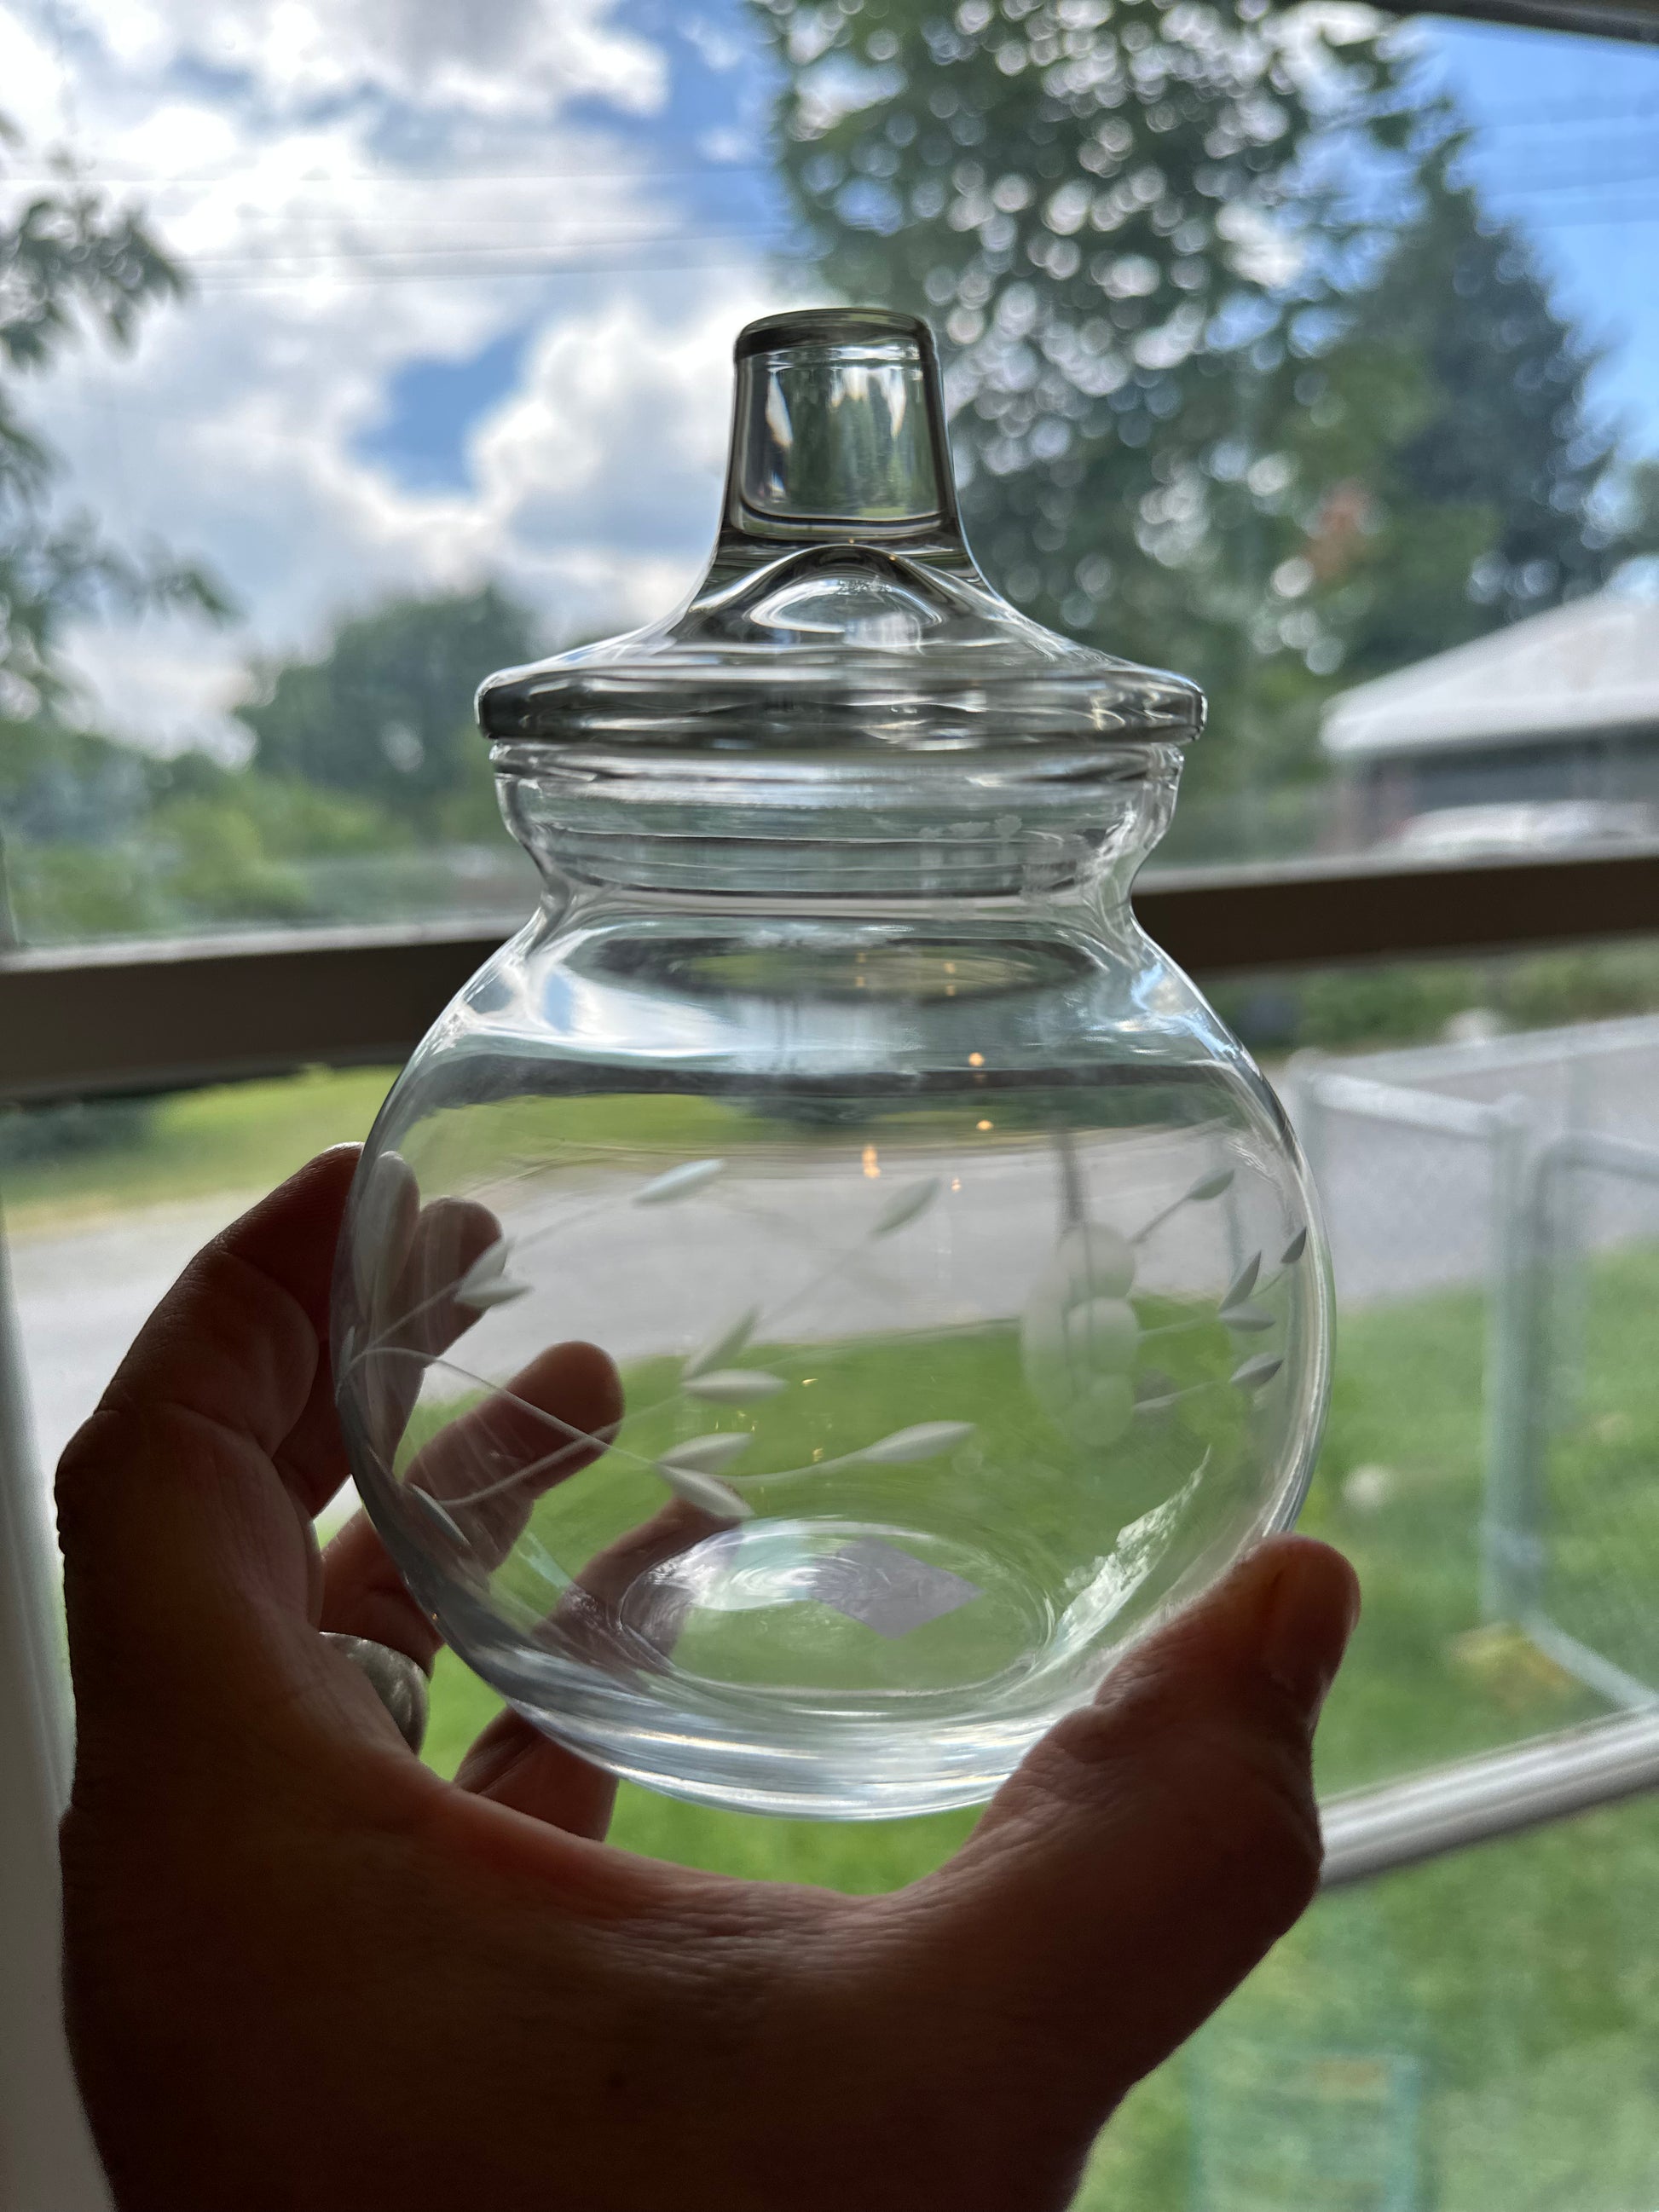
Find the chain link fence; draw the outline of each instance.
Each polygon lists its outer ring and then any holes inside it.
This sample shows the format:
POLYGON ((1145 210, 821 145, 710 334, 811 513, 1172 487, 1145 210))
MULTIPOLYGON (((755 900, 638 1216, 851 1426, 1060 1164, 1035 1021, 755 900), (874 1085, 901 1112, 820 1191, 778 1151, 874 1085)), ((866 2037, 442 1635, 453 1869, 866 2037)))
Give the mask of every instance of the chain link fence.
POLYGON ((1643 1018, 1334 1061, 1304 1055, 1290 1066, 1285 1092, 1319 1182, 1332 1242, 1339 1298, 1350 1310, 1462 1289, 1480 1295, 1484 1321, 1468 1382, 1482 1409, 1481 1607, 1486 1620, 1516 1623, 1557 1663, 1615 1705, 1659 1702, 1659 1019, 1643 1018))

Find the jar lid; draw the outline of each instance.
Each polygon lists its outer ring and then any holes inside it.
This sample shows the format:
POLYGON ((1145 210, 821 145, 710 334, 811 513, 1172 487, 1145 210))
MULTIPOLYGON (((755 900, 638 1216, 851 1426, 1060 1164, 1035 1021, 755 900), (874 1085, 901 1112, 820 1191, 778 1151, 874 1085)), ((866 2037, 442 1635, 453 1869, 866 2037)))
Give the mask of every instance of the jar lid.
POLYGON ((496 744, 556 747, 562 756, 647 752, 772 758, 1085 750, 1183 742, 1202 727, 1204 696, 1192 682, 1074 642, 1023 617, 980 574, 961 532, 935 345, 925 321, 862 307, 781 313, 747 325, 735 343, 736 393, 720 532, 708 572, 681 610, 661 623, 489 678, 477 696, 480 726, 496 744))

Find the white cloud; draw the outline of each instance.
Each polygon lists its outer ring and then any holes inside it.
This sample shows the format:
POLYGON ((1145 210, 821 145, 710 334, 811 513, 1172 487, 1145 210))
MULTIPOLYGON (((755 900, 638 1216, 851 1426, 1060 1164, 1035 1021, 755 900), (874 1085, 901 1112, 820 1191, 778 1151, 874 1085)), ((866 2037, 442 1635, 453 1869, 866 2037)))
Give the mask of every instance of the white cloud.
POLYGON ((250 75, 274 106, 290 110, 364 93, 378 93, 428 109, 459 109, 485 116, 545 114, 575 97, 593 96, 638 112, 653 112, 665 97, 665 70, 659 51, 616 25, 611 0, 473 0, 465 7, 448 0, 273 0, 263 6, 225 6, 222 0, 76 0, 72 16, 128 74, 160 75, 184 61, 250 75))
POLYGON ((10 119, 27 115, 40 118, 53 128, 59 126, 64 73, 46 38, 20 16, 0 6, 0 106, 10 119))
POLYGON ((469 441, 473 487, 454 494, 413 491, 351 451, 352 434, 371 416, 389 365, 431 347, 433 306, 380 322, 352 358, 356 296, 251 320, 214 301, 159 323, 126 376, 88 359, 64 385, 49 429, 76 453, 82 483, 95 478, 112 493, 104 510, 120 535, 155 534, 206 562, 242 601, 252 633, 202 635, 127 623, 81 626, 70 642, 105 725, 160 743, 225 742, 236 672, 256 642, 270 651, 310 647, 340 613, 400 589, 457 586, 496 574, 539 614, 550 641, 632 623, 667 611, 694 580, 714 532, 730 399, 730 343, 742 322, 781 301, 757 269, 726 270, 712 295, 705 275, 609 279, 582 308, 549 320, 530 349, 521 387, 477 423, 469 441))
POLYGON ((3 94, 38 149, 73 123, 76 150, 141 206, 198 282, 194 297, 150 316, 130 358, 81 347, 27 394, 33 421, 70 462, 70 488, 123 544, 159 543, 208 567, 239 601, 243 618, 225 632, 175 622, 82 623, 65 641, 89 690, 88 720, 157 744, 235 742, 227 714, 251 656, 313 648, 339 614, 395 592, 501 576, 539 613, 551 638, 622 626, 666 611, 694 577, 714 529, 730 387, 730 341, 742 321, 787 299, 751 253, 711 270, 674 240, 695 223, 681 191, 653 185, 628 133, 550 112, 577 92, 645 109, 663 95, 663 56, 617 29, 604 0, 504 0, 461 11, 434 0, 342 0, 327 21, 311 0, 253 12, 189 0, 81 0, 64 47, 75 70, 67 106, 57 55, 28 28, 27 0, 0 1, 0 54, 22 57, 3 94), (518 387, 470 426, 468 486, 440 493, 412 487, 359 450, 408 363, 468 361, 500 337, 528 328, 518 387))

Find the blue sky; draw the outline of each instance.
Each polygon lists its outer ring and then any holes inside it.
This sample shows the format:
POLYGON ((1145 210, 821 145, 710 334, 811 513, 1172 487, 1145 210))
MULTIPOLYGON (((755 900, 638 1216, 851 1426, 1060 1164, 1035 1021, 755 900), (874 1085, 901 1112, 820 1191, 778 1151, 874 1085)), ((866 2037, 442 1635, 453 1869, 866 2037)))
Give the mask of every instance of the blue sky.
MULTIPOLYGON (((690 582, 714 525, 733 330, 751 315, 822 291, 785 253, 786 213, 766 153, 773 77, 748 0, 501 0, 469 10, 445 0, 286 0, 280 9, 225 9, 220 0, 0 0, 0 95, 39 152, 56 144, 142 204, 197 279, 192 301, 152 320, 130 358, 86 349, 40 391, 36 416, 117 533, 162 540, 208 562, 240 601, 242 623, 213 635, 183 623, 87 627, 73 641, 98 719, 158 744, 224 743, 249 654, 310 647, 344 607, 498 573, 543 616, 549 640, 661 613, 690 582)), ((1596 398, 1645 447, 1659 444, 1659 51, 1431 21, 1401 32, 1478 126, 1470 161, 1494 207, 1528 228, 1566 305, 1607 352, 1596 398)))
POLYGON ((1659 50, 1489 25, 1440 21, 1424 27, 1424 76, 1449 90, 1475 129, 1468 164, 1490 205, 1533 236, 1562 306, 1607 356, 1596 383, 1597 398, 1647 451, 1659 453, 1659 50))

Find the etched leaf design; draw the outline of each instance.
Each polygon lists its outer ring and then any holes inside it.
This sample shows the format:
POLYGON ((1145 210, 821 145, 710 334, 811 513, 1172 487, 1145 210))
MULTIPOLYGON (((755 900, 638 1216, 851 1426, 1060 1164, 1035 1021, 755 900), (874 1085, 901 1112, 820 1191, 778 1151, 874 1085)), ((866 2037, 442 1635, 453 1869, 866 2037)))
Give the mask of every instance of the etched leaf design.
POLYGON ((750 1307, 718 1338, 689 1359, 683 1371, 683 1380, 687 1381, 724 1366, 737 1357, 749 1343, 760 1318, 759 1308, 750 1307))
POLYGON ((1280 1264, 1286 1267, 1296 1264, 1302 1257, 1306 1249, 1309 1237, 1308 1227, 1304 1224, 1294 1233, 1280 1255, 1280 1264))
POLYGON ((1233 1183, 1236 1173, 1231 1167, 1214 1171, 1196 1182, 1184 1195, 1188 1201, 1209 1201, 1222 1195, 1233 1183))
POLYGON ((903 1429, 848 1456, 851 1461, 878 1465, 896 1465, 917 1462, 939 1455, 974 1434, 975 1423, 944 1421, 921 1424, 903 1429))
POLYGON ((723 1158, 712 1158, 683 1164, 653 1178, 632 1194, 632 1203, 636 1206, 653 1206, 678 1202, 705 1187, 724 1171, 726 1163, 723 1158))
POLYGON ((870 1231, 872 1237, 888 1236, 915 1220, 934 1203, 941 1188, 940 1177, 928 1178, 898 1193, 878 1215, 870 1231))
POLYGON ((417 1488, 411 1488, 405 1492, 422 1511, 425 1516, 453 1541, 464 1543, 466 1540, 463 1532, 452 1516, 430 1493, 417 1488))
POLYGON ((376 1317, 380 1291, 389 1286, 389 1279, 400 1269, 419 1209, 419 1189, 415 1174, 398 1152, 388 1149, 374 1160, 356 1200, 352 1236, 352 1266, 355 1287, 361 1304, 372 1318, 376 1317))
POLYGON ((754 1508, 714 1476, 665 1459, 657 1462, 657 1474, 672 1491, 702 1510, 721 1519, 743 1520, 754 1517, 754 1508))
POLYGON ((1230 1379, 1234 1385, 1245 1389, 1258 1389, 1275 1376, 1284 1364, 1283 1356, 1275 1354, 1259 1354, 1246 1361, 1235 1370, 1230 1379))
POLYGON ((532 1285, 506 1275, 505 1269, 511 1247, 508 1239, 500 1237, 480 1255, 462 1277, 452 1294, 454 1303, 480 1313, 512 1301, 526 1293, 532 1285))
POLYGON ((1229 1329, 1247 1334, 1265 1332, 1275 1327, 1276 1317, 1270 1310, 1263 1307, 1244 1304, 1229 1310, 1224 1308, 1221 1317, 1229 1329))
POLYGON ((511 1248, 509 1239, 501 1236, 483 1250, 464 1273, 456 1286, 456 1295, 465 1298, 469 1292, 495 1280, 503 1273, 511 1248))
POLYGON ((670 1470, 705 1474, 718 1472, 747 1449, 754 1439, 747 1431, 714 1432, 674 1443, 658 1460, 659 1471, 666 1475, 670 1470))
POLYGON ((711 1404, 739 1406, 778 1395, 787 1387, 782 1378, 764 1370, 720 1370, 684 1380, 683 1387, 688 1395, 711 1404))
POLYGON ((1224 1315, 1248 1300, 1255 1288, 1259 1276, 1262 1256, 1259 1250, 1251 1255, 1241 1267, 1222 1297, 1220 1309, 1224 1315))

